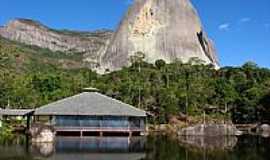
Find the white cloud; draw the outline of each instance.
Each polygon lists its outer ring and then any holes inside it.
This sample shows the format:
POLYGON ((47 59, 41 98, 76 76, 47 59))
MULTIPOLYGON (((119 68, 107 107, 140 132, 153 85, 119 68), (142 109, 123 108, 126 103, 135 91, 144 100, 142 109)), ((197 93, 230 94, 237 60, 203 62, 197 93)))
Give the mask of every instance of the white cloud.
POLYGON ((251 21, 252 19, 248 17, 243 17, 245 18, 240 19, 240 23, 246 23, 251 21))
POLYGON ((219 30, 222 31, 228 31, 230 28, 230 23, 222 23, 224 24, 220 24, 218 27, 219 30))

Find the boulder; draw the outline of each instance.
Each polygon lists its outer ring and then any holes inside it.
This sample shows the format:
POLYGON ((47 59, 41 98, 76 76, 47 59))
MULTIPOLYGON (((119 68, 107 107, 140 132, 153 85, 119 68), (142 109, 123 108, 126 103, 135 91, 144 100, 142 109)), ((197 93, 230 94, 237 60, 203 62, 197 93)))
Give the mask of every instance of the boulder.
POLYGON ((32 142, 35 143, 49 143, 54 142, 55 136, 54 130, 53 127, 45 125, 39 124, 34 124, 36 125, 32 125, 30 129, 30 135, 32 139, 32 142))
POLYGON ((264 124, 260 125, 257 129, 257 133, 263 136, 264 137, 270 137, 270 125, 266 124, 264 124))
POLYGON ((181 129, 178 131, 178 135, 181 136, 206 136, 210 137, 221 136, 233 136, 240 135, 243 133, 237 129, 234 125, 228 124, 199 124, 197 125, 181 129))

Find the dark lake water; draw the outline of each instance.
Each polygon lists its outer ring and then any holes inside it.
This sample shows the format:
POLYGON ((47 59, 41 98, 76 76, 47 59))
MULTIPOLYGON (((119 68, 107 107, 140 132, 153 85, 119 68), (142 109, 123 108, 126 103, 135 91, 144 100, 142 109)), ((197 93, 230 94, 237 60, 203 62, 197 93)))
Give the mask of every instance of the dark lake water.
POLYGON ((0 160, 270 160, 270 139, 254 136, 228 137, 205 138, 199 137, 182 137, 180 141, 175 139, 164 136, 152 136, 148 137, 136 137, 132 138, 120 137, 109 137, 99 138, 95 137, 89 138, 76 138, 58 137, 54 144, 27 144, 27 140, 22 140, 0 146, 0 160))

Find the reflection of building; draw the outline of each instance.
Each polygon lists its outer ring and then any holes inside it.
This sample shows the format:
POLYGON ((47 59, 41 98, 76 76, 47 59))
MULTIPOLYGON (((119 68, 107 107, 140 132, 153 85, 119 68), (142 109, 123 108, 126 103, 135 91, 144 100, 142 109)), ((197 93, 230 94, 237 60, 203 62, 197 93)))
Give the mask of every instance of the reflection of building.
POLYGON ((126 137, 91 137, 91 138, 57 137, 55 142, 54 147, 51 147, 51 151, 52 155, 48 156, 47 146, 42 147, 42 145, 36 146, 33 148, 32 153, 34 157, 39 156, 43 157, 43 156, 48 158, 48 160, 54 159, 63 160, 72 160, 76 159, 81 160, 87 159, 104 160, 139 160, 145 158, 145 152, 144 154, 146 140, 145 137, 136 137, 132 138, 126 137), (37 150, 39 154, 37 156, 37 150))
POLYGON ((143 111, 134 107, 124 103, 101 94, 96 92, 85 92, 38 108, 35 112, 35 116, 50 116, 50 122, 54 127, 57 133, 61 134, 66 133, 72 134, 76 133, 82 136, 85 135, 101 135, 108 134, 108 135, 121 133, 127 135, 139 135, 145 131, 145 127, 146 113, 143 111))
POLYGON ((143 152, 144 150, 145 142, 146 137, 131 137, 133 138, 125 137, 91 137, 87 138, 61 137, 57 137, 55 144, 56 153, 57 152, 59 153, 64 152, 62 153, 69 152, 79 152, 84 153, 82 152, 93 153, 122 153, 126 152, 128 153, 132 152, 134 153, 139 152, 143 152))

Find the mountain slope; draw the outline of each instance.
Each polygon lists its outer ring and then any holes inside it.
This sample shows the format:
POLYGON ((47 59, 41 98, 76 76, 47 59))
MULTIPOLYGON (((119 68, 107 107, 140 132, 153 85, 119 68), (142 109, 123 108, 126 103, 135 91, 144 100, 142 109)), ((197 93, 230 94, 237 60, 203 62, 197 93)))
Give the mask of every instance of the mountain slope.
POLYGON ((83 68, 87 67, 87 63, 82 63, 80 60, 82 55, 76 54, 67 54, 59 51, 55 52, 48 49, 41 48, 34 46, 27 45, 17 42, 9 40, 0 36, 0 68, 1 68, 0 72, 3 71, 9 72, 22 73, 36 71, 48 70, 52 68, 67 69, 74 69, 83 68))
POLYGON ((100 54, 105 48, 111 36, 112 32, 106 30, 102 31, 90 32, 82 32, 63 30, 64 31, 59 30, 55 30, 51 29, 40 23, 32 20, 26 19, 16 19, 11 21, 4 27, 0 28, 0 35, 8 39, 18 41, 29 45, 33 45, 38 46, 43 48, 47 48, 53 51, 59 51, 64 52, 67 54, 78 54, 82 56, 80 60, 88 62, 90 66, 92 64, 91 68, 97 65, 100 54))

